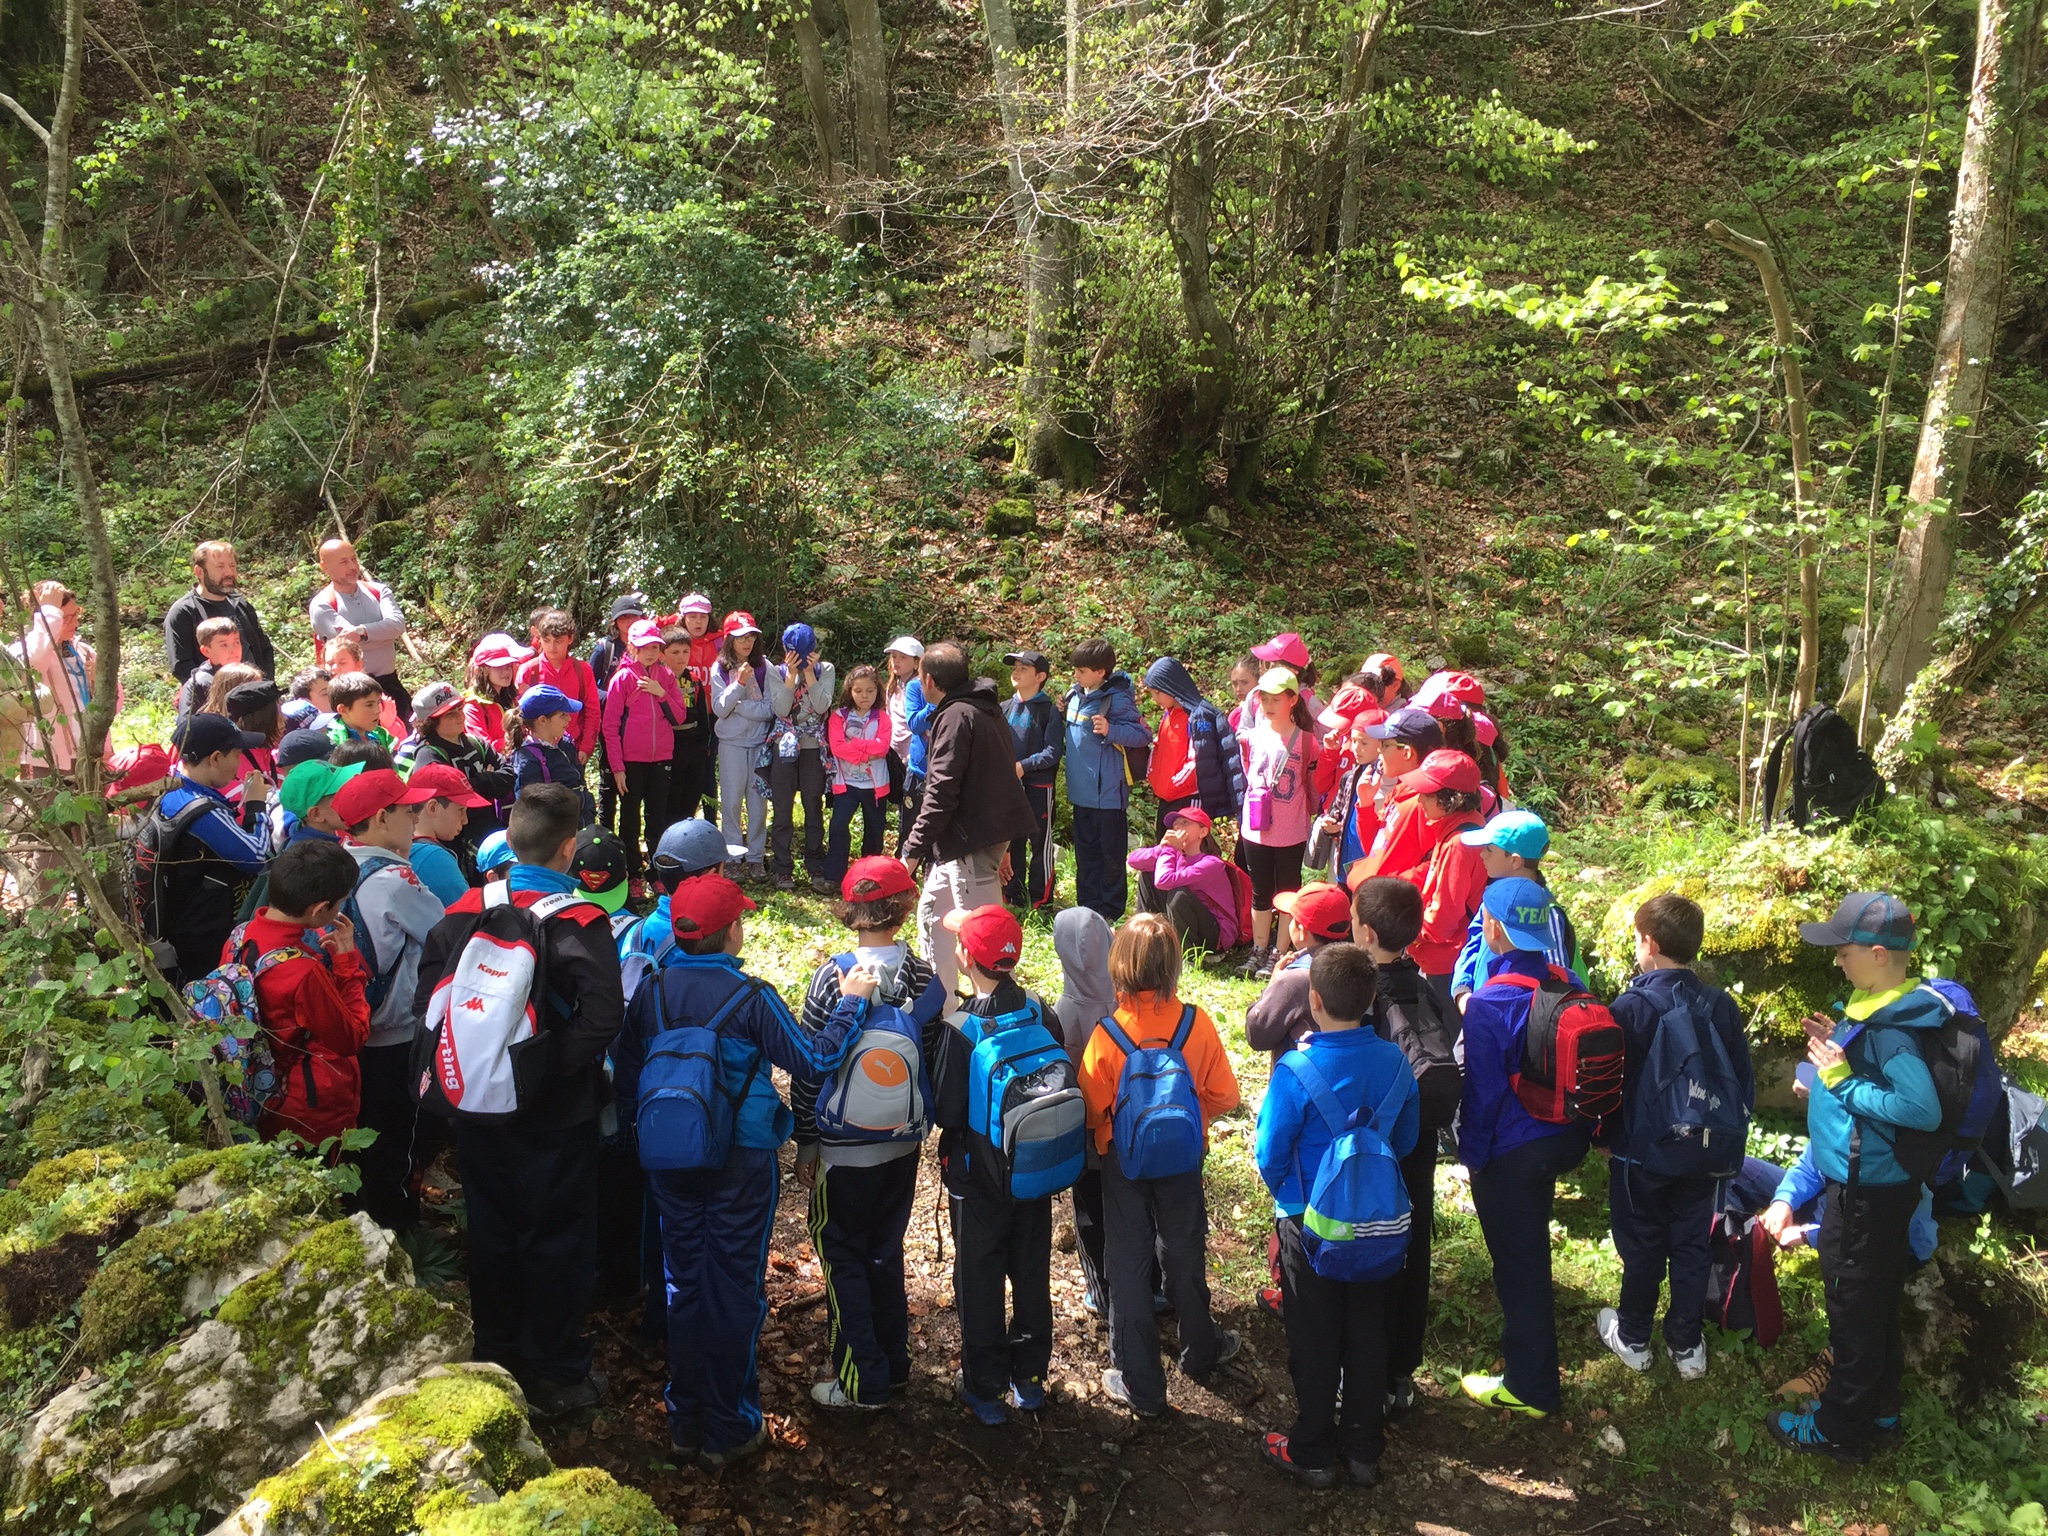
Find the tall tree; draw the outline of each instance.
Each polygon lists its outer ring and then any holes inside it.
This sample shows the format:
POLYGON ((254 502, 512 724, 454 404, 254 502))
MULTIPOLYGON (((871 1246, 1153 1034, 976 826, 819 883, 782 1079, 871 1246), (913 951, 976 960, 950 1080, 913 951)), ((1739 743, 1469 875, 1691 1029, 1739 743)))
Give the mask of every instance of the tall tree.
POLYGON ((799 53, 803 83, 818 156, 820 181, 832 222, 843 236, 849 233, 843 185, 844 173, 837 103, 825 61, 822 35, 812 5, 805 3, 798 8, 793 25, 799 53))
POLYGON ((873 206, 879 203, 879 184, 888 177, 892 166, 889 62, 878 0, 847 0, 846 9, 849 45, 847 63, 848 82, 853 100, 854 165, 869 188, 865 201, 873 206))

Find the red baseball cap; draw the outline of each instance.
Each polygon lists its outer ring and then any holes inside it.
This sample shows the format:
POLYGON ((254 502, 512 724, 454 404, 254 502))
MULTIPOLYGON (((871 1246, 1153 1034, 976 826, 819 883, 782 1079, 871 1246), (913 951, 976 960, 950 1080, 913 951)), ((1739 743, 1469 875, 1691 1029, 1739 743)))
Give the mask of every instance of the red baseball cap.
POLYGON ((957 908, 945 914, 941 922, 947 930, 955 934, 970 960, 982 970, 993 973, 1007 972, 1014 967, 1021 953, 1022 933, 1018 919, 1003 906, 992 904, 969 910, 957 908))
POLYGON ((900 860, 883 855, 862 857, 851 865, 843 878, 841 888, 842 898, 849 902, 871 902, 907 893, 916 887, 909 871, 900 860))
POLYGON ((1278 893, 1273 899, 1274 908, 1286 913, 1309 933, 1323 940, 1345 940, 1351 936, 1352 906, 1349 893, 1329 882, 1312 882, 1292 892, 1278 893))
POLYGON ((113 781, 107 785, 105 793, 111 797, 147 787, 175 775, 176 763, 172 753, 161 745, 148 744, 125 749, 115 754, 110 765, 113 781))
POLYGON ((1205 832, 1213 830, 1213 820, 1206 811, 1196 806, 1188 806, 1172 812, 1166 819, 1168 828, 1184 822, 1198 827, 1205 832))
POLYGON ((344 825, 352 827, 366 822, 379 813, 394 806, 416 806, 438 796, 432 787, 410 785, 392 769, 371 770, 367 769, 349 780, 334 796, 335 812, 344 825))
POLYGON ((1361 687, 1354 685, 1340 688, 1329 704, 1318 717, 1318 722, 1327 729, 1334 730, 1341 728, 1348 731, 1359 715, 1376 706, 1373 696, 1361 687))
POLYGON ((431 791, 428 798, 441 799, 472 809, 488 807, 492 802, 476 792, 467 777, 461 771, 446 763, 432 762, 415 766, 407 782, 411 788, 431 791))
POLYGON ((1447 711, 1439 707, 1446 702, 1473 708, 1483 707, 1486 701, 1485 690, 1472 675, 1455 671, 1439 671, 1427 678, 1410 701, 1412 706, 1427 709, 1433 713, 1455 718, 1457 711, 1447 711))
POLYGON ((704 937, 722 930, 743 914, 757 909, 738 884, 720 873, 711 871, 681 881, 669 896, 671 921, 678 937, 704 937))
POLYGON ((1383 673, 1390 668, 1398 682, 1405 682, 1405 675, 1399 659, 1389 653, 1375 653, 1366 657, 1361 669, 1368 672, 1383 673))
POLYGON ((1411 794, 1447 790, 1476 794, 1481 788, 1481 775, 1477 763, 1464 753, 1451 749, 1439 749, 1429 753, 1417 768, 1397 780, 1398 788, 1411 794))

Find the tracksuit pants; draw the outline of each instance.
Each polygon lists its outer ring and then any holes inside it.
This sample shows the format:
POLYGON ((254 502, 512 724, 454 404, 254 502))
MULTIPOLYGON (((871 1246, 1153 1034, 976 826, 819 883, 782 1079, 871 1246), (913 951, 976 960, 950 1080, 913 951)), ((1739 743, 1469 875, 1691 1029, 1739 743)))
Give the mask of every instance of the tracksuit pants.
POLYGON ((1410 1238, 1402 1272, 1383 1283, 1386 1344, 1385 1375, 1389 1389, 1421 1368, 1429 1319, 1429 1298, 1434 1210, 1434 1178, 1438 1141, 1437 1128, 1424 1127, 1415 1148, 1400 1164, 1411 1207, 1410 1238))
MULTIPOLYGON (((693 730, 677 733, 670 763, 670 783, 665 825, 692 818, 706 810, 705 801, 711 786, 711 748, 706 729, 701 726, 693 730)), ((715 798, 708 811, 715 823, 717 811, 715 798)))
POLYGON ((1093 909, 1114 925, 1122 919, 1127 907, 1128 812, 1126 808, 1102 809, 1072 806, 1072 827, 1075 857, 1076 904, 1093 909))
POLYGON ((810 1203, 809 1227, 828 1291, 828 1343, 833 1372, 846 1394, 862 1404, 881 1404, 911 1379, 903 1239, 912 1215, 920 1159, 912 1146, 906 1154, 873 1166, 820 1164, 810 1203))
POLYGON ((630 879, 641 879, 668 822, 670 763, 663 762, 630 762, 624 765, 625 789, 619 803, 617 832, 626 849, 630 879), (641 845, 644 829, 645 855, 641 845))
POLYGON ((457 1120, 454 1133, 467 1210, 467 1257, 476 1359, 501 1364, 526 1383, 572 1384, 590 1373, 591 1348, 583 1327, 593 1294, 597 1259, 599 1134, 595 1120, 562 1129, 544 1130, 457 1120))
POLYGON ((1900 1316, 1904 1285, 1913 1264, 1908 1230, 1919 1201, 1918 1183, 1859 1184, 1852 1199, 1846 1185, 1828 1181, 1817 1247, 1822 1269, 1834 1369, 1816 1410, 1816 1426, 1831 1440, 1860 1452, 1870 1445, 1874 1420, 1899 1414, 1904 1360, 1900 1316))
POLYGON ((1165 915, 1173 925, 1183 945, 1213 952, 1220 951, 1220 925, 1216 917, 1192 890, 1185 888, 1161 893, 1150 871, 1139 871, 1137 875, 1137 908, 1139 912, 1165 915))
POLYGON ((827 778, 821 749, 803 746, 792 760, 777 756, 768 771, 773 814, 771 841, 773 867, 778 874, 792 875, 794 867, 794 829, 792 819, 797 798, 801 795, 804 821, 804 862, 807 873, 815 877, 824 871, 827 778))
POLYGON ((1587 1136, 1568 1129, 1513 1148, 1471 1173, 1472 1198, 1492 1262, 1495 1289, 1502 1313, 1501 1350, 1506 1386, 1521 1402, 1548 1413, 1561 1407, 1550 1237, 1556 1179, 1582 1162, 1588 1147, 1587 1136))
POLYGON ((1031 836, 1014 839, 1010 845, 1012 875, 1003 892, 1004 899, 1010 906, 1033 908, 1050 906, 1053 901, 1055 872, 1051 839, 1054 785, 1025 782, 1023 786, 1037 828, 1031 836))
POLYGON ((779 1189, 779 1166, 773 1150, 734 1147, 723 1168, 713 1171, 649 1171, 648 1178, 660 1216, 667 1286, 669 1382, 665 1398, 674 1443, 723 1454, 749 1443, 763 1427, 756 1345, 768 1310, 764 1279, 779 1189))
POLYGON ((1703 1176, 1672 1178, 1647 1173, 1638 1165, 1616 1156, 1610 1162, 1610 1225, 1616 1251, 1624 1267, 1618 1309, 1622 1342, 1638 1349, 1649 1347, 1660 1289, 1668 1271, 1671 1297, 1662 1330, 1672 1353, 1688 1352, 1701 1342, 1703 1309, 1709 1280, 1711 1226, 1719 1180, 1703 1176))
POLYGON ((767 800, 755 767, 759 746, 721 740, 718 745, 717 762, 721 809, 719 824, 729 847, 745 842, 747 861, 757 864, 764 862, 767 838, 767 800), (742 834, 742 811, 744 806, 744 838, 742 834))
POLYGON ((376 1131, 376 1140, 354 1155, 362 1184, 350 1203, 393 1232, 409 1231, 419 1220, 419 1201, 411 1183, 414 1138, 418 1112, 409 1041, 389 1045, 364 1047, 358 1054, 361 1077, 361 1101, 357 1125, 376 1131))
POLYGON ((1124 1176, 1113 1147, 1103 1153, 1102 1186, 1111 1353, 1137 1410, 1151 1414, 1166 1407, 1166 1381, 1162 1362, 1158 1321, 1153 1306, 1153 1262, 1156 1254, 1166 1294, 1179 1322, 1181 1370, 1198 1378, 1214 1367, 1223 1337, 1212 1316, 1206 1269, 1207 1217, 1201 1170, 1160 1179, 1132 1180, 1124 1176))
POLYGON ((1299 1410, 1289 1433, 1289 1456, 1299 1465, 1312 1468, 1334 1466, 1339 1456, 1377 1464, 1384 1449, 1383 1402, 1377 1384, 1387 1378, 1385 1301, 1393 1282, 1349 1283, 1327 1279, 1314 1271, 1303 1246, 1300 1217, 1277 1220, 1289 1366, 1299 1410), (1342 1393, 1341 1421, 1338 1406, 1340 1388, 1348 1382, 1359 1385, 1342 1393))
POLYGON ((1043 1382, 1050 1366, 1054 1320, 1050 1293, 1051 1197, 1016 1202, 972 1191, 949 1199, 955 1248, 954 1288, 961 1333, 962 1369, 967 1392, 984 1401, 1001 1400, 1012 1382, 1043 1382))

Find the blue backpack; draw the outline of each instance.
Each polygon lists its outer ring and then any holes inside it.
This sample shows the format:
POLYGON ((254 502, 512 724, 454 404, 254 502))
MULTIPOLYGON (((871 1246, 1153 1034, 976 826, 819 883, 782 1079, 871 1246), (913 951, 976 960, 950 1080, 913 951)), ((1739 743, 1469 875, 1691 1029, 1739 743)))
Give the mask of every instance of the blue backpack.
POLYGON ((1123 1175, 1131 1180, 1169 1177, 1199 1171, 1205 1152, 1203 1120, 1194 1082, 1183 1053, 1195 1019, 1195 1007, 1186 1004, 1168 1045, 1140 1048, 1110 1016, 1099 1025, 1126 1054, 1118 1081, 1112 1116, 1113 1143, 1123 1175))
POLYGON ((1667 1177, 1730 1177, 1742 1169, 1750 1114, 1741 1079, 1724 1041, 1710 1019, 1692 1006, 1681 991, 1677 1003, 1659 1018, 1627 1115, 1628 1159, 1652 1174, 1667 1177))
POLYGON ((723 1085, 719 1026, 758 990, 759 982, 746 977, 704 1023, 668 1029, 650 1038, 639 1082, 637 1133, 641 1165, 644 1169, 673 1171, 714 1170, 724 1166, 732 1147, 738 1105, 744 1101, 764 1059, 758 1050, 737 1095, 728 1095, 723 1085))
POLYGON ((1346 1112, 1319 1068, 1304 1051, 1291 1051, 1281 1059, 1307 1093, 1332 1136, 1317 1169, 1302 1219, 1303 1248, 1316 1274, 1338 1282, 1371 1282, 1390 1278, 1406 1263, 1411 1227, 1411 1206, 1400 1164, 1387 1139, 1398 1117, 1413 1079, 1410 1073, 1398 1072, 1378 1107, 1361 1123, 1362 1111, 1346 1112))
MULTIPOLYGON (((817 1095, 814 1118, 820 1135, 837 1143, 915 1144, 928 1133, 933 1098, 922 1050, 922 1024, 908 1011, 878 994, 869 1003, 862 1029, 850 1044, 838 1071, 817 1095)), ((936 981, 912 1005, 930 1016, 943 1006, 943 992, 936 981)), ((842 978, 856 965, 855 955, 842 953, 831 961, 842 978)))
POLYGON ((961 1030, 973 1047, 968 1070, 968 1165, 990 1187, 1015 1200, 1036 1199, 1073 1186, 1083 1170, 1086 1150, 1086 1110, 1072 1062, 1035 1003, 1024 1009, 986 1019, 969 1017, 961 1030))
POLYGON ((1900 1166, 1933 1190, 1963 1177, 2005 1098, 2005 1081, 1972 994, 1953 979, 1927 978, 1920 986, 1940 998, 1950 1011, 1940 1028, 1907 1030, 1928 1069, 1942 1109, 1941 1125, 1932 1132, 1892 1127, 1894 1155, 1900 1166))

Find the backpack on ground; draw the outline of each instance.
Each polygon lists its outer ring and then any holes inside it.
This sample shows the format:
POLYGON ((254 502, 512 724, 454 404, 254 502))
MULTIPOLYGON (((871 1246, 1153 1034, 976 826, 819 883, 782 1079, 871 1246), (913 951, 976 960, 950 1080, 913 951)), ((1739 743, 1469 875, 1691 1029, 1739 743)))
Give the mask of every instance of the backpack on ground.
POLYGON ((758 993, 761 983, 745 976, 705 1022, 666 1029, 648 1039, 640 1077, 636 1127, 641 1167, 661 1171, 704 1171, 722 1168, 731 1153, 738 1111, 766 1060, 758 1050, 737 1095, 728 1094, 724 1087, 719 1028, 739 1007, 758 993))
POLYGON ((1302 1218, 1303 1249, 1316 1274, 1341 1283, 1385 1280, 1400 1270, 1407 1259, 1412 1210, 1399 1160, 1387 1140, 1399 1115, 1409 1084, 1398 1074, 1369 1118, 1361 1110, 1347 1112, 1307 1051, 1289 1051, 1280 1064, 1293 1072, 1332 1135, 1316 1170, 1302 1218))
MULTIPOLYGON (((174 816, 164 814, 161 797, 145 812, 130 850, 129 869, 131 898, 136 926, 148 941, 163 941, 166 904, 163 884, 166 866, 176 862, 176 849, 189 830, 218 803, 206 796, 194 794, 174 816)), ((171 969, 177 965, 174 955, 167 967, 159 960, 160 968, 171 969)))
POLYGON ((1195 1019, 1195 1007, 1187 1004, 1168 1044, 1141 1048, 1110 1015, 1099 1025, 1125 1054, 1116 1089, 1112 1118, 1113 1142, 1124 1177, 1135 1180, 1168 1177, 1195 1172, 1203 1165, 1205 1142, 1200 1103, 1184 1052, 1195 1019))
MULTIPOLYGON (((834 1141, 875 1144, 915 1144, 923 1140, 929 1128, 933 1098, 922 1049, 922 1027, 903 1007, 879 994, 869 1001, 861 1032, 852 1040, 836 1074, 817 1094, 814 1113, 819 1135, 834 1141)), ((842 978, 858 963, 851 953, 835 956, 832 962, 842 978)))
POLYGON ((1562 968, 1554 966, 1541 981, 1506 970, 1492 980, 1527 989, 1532 994, 1519 1068, 1510 1074, 1515 1094, 1531 1117, 1549 1124, 1597 1123, 1621 1108, 1625 1058, 1623 1033, 1606 1006, 1576 984, 1562 968))
POLYGON ((354 926, 357 946, 365 970, 365 993, 373 1016, 382 1005, 398 972, 404 941, 401 942, 401 956, 394 957, 388 968, 380 963, 371 935, 370 925, 364 920, 358 900, 359 894, 366 882, 376 874, 403 861, 392 855, 374 856, 362 861, 355 886, 341 907, 354 926))
POLYGON ((1758 1217, 1739 1212, 1717 1211, 1711 1219, 1709 1276, 1703 1318, 1731 1331, 1749 1331, 1760 1346, 1769 1348, 1783 1332, 1784 1314, 1775 1271, 1777 1245, 1758 1217))
POLYGON ((511 1121, 531 1102, 552 1064, 551 1033, 539 1029, 538 1001, 546 996, 544 924, 548 918, 587 899, 574 893, 552 893, 527 908, 515 904, 504 881, 482 887, 482 911, 455 960, 429 996, 413 1051, 422 1106, 461 1119, 490 1123, 511 1121))
POLYGON ((1086 1110, 1072 1061, 1058 1037, 1047 1026, 1042 1011, 1034 1001, 1024 1009, 985 1019, 967 1018, 962 1031, 973 1048, 968 1067, 969 1168, 981 1159, 986 1183, 1014 1200, 1035 1199, 1073 1186, 1083 1170, 1086 1150, 1086 1110))
MULTIPOLYGON (((276 1041, 261 1019, 255 983, 258 977, 285 961, 313 957, 307 949, 290 945, 259 953, 239 925, 228 938, 235 958, 183 987, 183 1000, 191 1016, 218 1034, 212 1053, 217 1064, 226 1069, 221 1084, 224 1106, 230 1119, 243 1126, 254 1127, 264 1111, 278 1109, 285 1100, 287 1064, 280 1060, 276 1041)), ((308 1104, 316 1102, 310 1055, 301 1049, 308 1104)))
POLYGON ((1627 1158, 1650 1173, 1666 1177, 1705 1176, 1723 1179, 1741 1171, 1751 1111, 1736 1067, 1720 1032, 1681 993, 1675 1004, 1659 1018, 1639 1077, 1636 1096, 1625 1108, 1627 1158))
POLYGON ((1803 831, 1818 813, 1847 822, 1866 804, 1874 804, 1886 797, 1887 787, 1867 752, 1858 744, 1854 727, 1826 703, 1817 703, 1802 713, 1789 730, 1774 743, 1766 763, 1762 787, 1765 826, 1769 827, 1778 794, 1782 762, 1789 741, 1792 767, 1790 820, 1803 831))
POLYGON ((1435 992, 1424 983, 1413 1001, 1382 996, 1375 1018, 1376 1032, 1404 1050, 1419 1090, 1421 1124, 1425 1133, 1433 1133, 1453 1123, 1462 1094, 1462 1068, 1457 1057, 1462 1022, 1454 1016, 1446 1017, 1435 992))
POLYGON ((1953 981, 1934 979, 1922 982, 1922 989, 1940 998, 1948 1013, 1938 1028, 1907 1030, 1932 1077, 1943 1116, 1939 1127, 1932 1131, 1892 1127, 1893 1154, 1902 1168, 1933 1190, 1961 1178, 1982 1142, 2004 1097, 2005 1084, 1986 1030, 1969 992, 1953 981))

